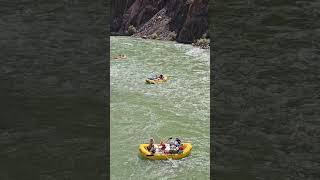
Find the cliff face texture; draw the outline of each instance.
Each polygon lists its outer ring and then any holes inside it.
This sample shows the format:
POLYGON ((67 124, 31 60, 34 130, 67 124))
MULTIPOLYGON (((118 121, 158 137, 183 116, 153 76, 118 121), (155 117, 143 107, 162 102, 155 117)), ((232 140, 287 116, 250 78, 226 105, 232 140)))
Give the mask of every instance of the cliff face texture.
POLYGON ((111 12, 111 24, 110 28, 111 32, 116 32, 120 29, 123 17, 122 19, 122 17, 124 13, 132 4, 135 0, 114 0, 112 3, 112 8, 110 8, 111 12))
POLYGON ((185 23, 184 23, 182 28, 178 36, 178 41, 183 42, 193 42, 195 36, 197 38, 201 37, 208 28, 208 22, 207 18, 208 14, 208 0, 195 0, 190 6, 185 23))
POLYGON ((130 25, 133 25, 138 30, 135 36, 144 37, 149 37, 156 33, 160 39, 166 40, 170 38, 169 36, 170 32, 174 32, 176 35, 177 41, 183 43, 191 43, 195 40, 201 38, 203 34, 207 33, 208 27, 208 22, 207 18, 208 14, 208 0, 132 0, 128 0, 126 1, 119 1, 113 2, 113 6, 111 32, 116 32, 121 34, 125 33, 130 25))

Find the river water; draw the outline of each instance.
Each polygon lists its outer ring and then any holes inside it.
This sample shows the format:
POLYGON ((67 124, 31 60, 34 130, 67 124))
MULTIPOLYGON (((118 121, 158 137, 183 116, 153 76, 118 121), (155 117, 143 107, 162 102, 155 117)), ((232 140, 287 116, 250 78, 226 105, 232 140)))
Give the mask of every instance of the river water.
POLYGON ((110 145, 111 171, 111 179, 209 179, 210 160, 210 124, 209 89, 210 75, 209 64, 210 54, 209 50, 204 50, 188 45, 172 42, 153 40, 148 40, 129 37, 110 37, 111 47, 110 51, 111 57, 110 71, 111 95, 110 99, 111 123, 111 141, 110 145), (194 145, 190 156, 181 160, 159 161, 155 161, 143 159, 139 156, 138 146, 142 143, 147 143, 150 137, 153 137, 157 143, 162 139, 166 139, 170 137, 178 137, 184 142, 190 142, 194 145), (144 79, 155 74, 162 73, 170 77, 167 83, 155 85, 148 85, 144 83, 144 79), (124 60, 116 60, 111 58, 120 54, 125 54, 128 58, 124 60))

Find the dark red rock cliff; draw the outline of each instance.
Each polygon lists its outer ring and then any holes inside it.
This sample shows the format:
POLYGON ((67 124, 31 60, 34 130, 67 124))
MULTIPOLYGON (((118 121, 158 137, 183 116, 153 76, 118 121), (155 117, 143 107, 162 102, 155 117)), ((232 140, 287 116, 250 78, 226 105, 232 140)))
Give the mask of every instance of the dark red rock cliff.
POLYGON ((137 28, 137 33, 133 36, 144 37, 149 37, 156 33, 160 39, 168 40, 170 32, 175 32, 176 34, 177 41, 183 43, 191 43, 195 40, 201 38, 204 33, 207 33, 208 27, 208 22, 207 18, 208 14, 208 0, 122 0, 120 1, 114 1, 113 4, 112 17, 111 32, 125 34, 129 26, 132 25, 137 28))
POLYGON ((207 32, 208 26, 208 0, 194 0, 189 9, 188 12, 186 20, 178 36, 177 41, 180 42, 192 43, 194 40, 200 38, 203 34, 207 32))

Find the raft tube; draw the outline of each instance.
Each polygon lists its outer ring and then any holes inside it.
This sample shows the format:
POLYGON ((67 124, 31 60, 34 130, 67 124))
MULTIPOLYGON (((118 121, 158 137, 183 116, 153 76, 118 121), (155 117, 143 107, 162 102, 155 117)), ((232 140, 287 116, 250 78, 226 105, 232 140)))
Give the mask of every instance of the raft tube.
POLYGON ((150 84, 157 84, 166 82, 168 78, 166 77, 168 76, 163 76, 163 79, 153 79, 155 80, 150 79, 146 79, 145 82, 145 83, 150 84))
MULTIPOLYGON (((139 149, 141 156, 148 159, 157 160, 164 160, 175 159, 173 160, 181 159, 186 157, 190 154, 192 149, 192 145, 189 143, 182 143, 183 147, 183 152, 179 154, 167 154, 161 153, 155 152, 157 153, 152 153, 147 150, 148 144, 140 144, 139 149)), ((158 145, 154 144, 156 145, 154 146, 159 146, 159 143, 158 145)))

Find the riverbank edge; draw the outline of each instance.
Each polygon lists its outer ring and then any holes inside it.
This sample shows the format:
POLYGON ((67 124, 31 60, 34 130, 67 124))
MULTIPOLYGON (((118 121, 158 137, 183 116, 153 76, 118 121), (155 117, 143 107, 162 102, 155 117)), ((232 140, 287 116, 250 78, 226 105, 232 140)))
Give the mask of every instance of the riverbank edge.
POLYGON ((181 44, 189 44, 195 47, 198 47, 202 49, 210 49, 210 42, 210 38, 201 38, 197 40, 197 41, 193 43, 189 43, 179 42, 175 40, 169 40, 161 38, 153 39, 155 38, 149 38, 145 36, 141 36, 133 34, 134 35, 129 35, 124 33, 116 32, 110 32, 110 36, 117 36, 124 37, 122 36, 129 37, 139 38, 146 39, 155 40, 164 41, 168 41, 175 42, 181 44), (209 43, 204 46, 200 45, 202 44, 197 43, 203 39, 207 39, 209 42, 209 43))

